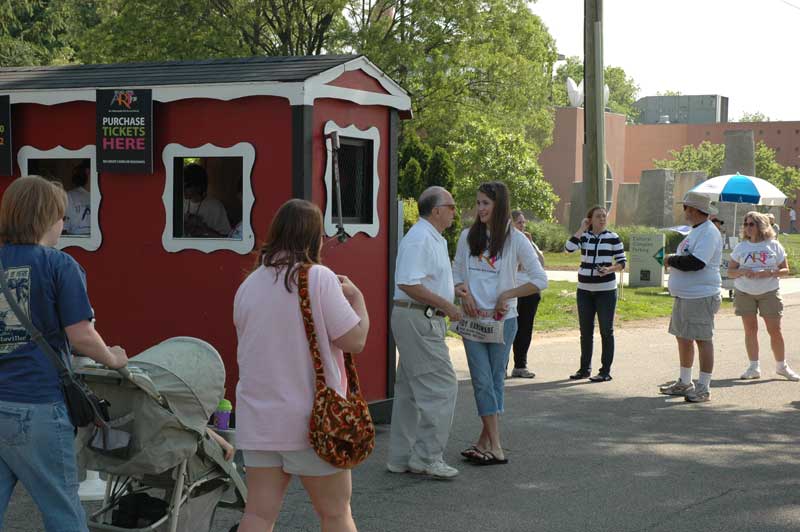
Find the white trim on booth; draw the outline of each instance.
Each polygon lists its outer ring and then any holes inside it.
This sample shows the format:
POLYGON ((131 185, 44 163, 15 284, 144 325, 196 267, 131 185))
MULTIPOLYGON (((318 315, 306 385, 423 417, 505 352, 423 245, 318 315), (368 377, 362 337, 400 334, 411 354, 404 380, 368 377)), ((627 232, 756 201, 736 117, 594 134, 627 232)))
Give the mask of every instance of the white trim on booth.
POLYGON ((371 127, 366 130, 361 130, 353 125, 345 127, 340 126, 333 121, 326 121, 324 128, 326 155, 326 162, 324 179, 326 190, 326 204, 324 218, 324 229, 327 236, 334 236, 337 232, 336 222, 332 218, 332 212, 334 188, 332 169, 332 157, 330 157, 332 150, 331 140, 326 136, 335 131, 339 134, 340 138, 344 137, 364 139, 372 142, 373 166, 372 176, 373 180, 372 188, 373 192, 372 223, 362 224, 344 223, 345 232, 351 236, 359 232, 363 232, 372 238, 378 234, 380 227, 378 208, 378 194, 381 181, 379 173, 378 159, 380 148, 380 134, 377 127, 371 127))
POLYGON ((99 212, 102 196, 99 186, 96 162, 96 150, 94 145, 87 145, 82 148, 75 150, 68 149, 60 146, 47 150, 41 150, 32 146, 27 145, 20 148, 17 155, 17 159, 21 176, 28 176, 28 161, 32 159, 90 159, 90 211, 91 221, 90 234, 86 236, 72 235, 62 235, 56 246, 59 250, 69 247, 78 247, 90 251, 96 251, 102 243, 102 235, 99 223, 99 212))
MULTIPOLYGON (((142 86, 124 86, 129 89, 152 89, 153 101, 168 102, 191 98, 206 98, 226 101, 251 96, 273 96, 287 98, 291 105, 313 105, 314 101, 321 98, 330 98, 348 101, 362 105, 376 105, 394 108, 400 111, 407 111, 411 109, 410 97, 404 90, 364 57, 360 57, 311 77, 303 82, 278 82, 274 81, 184 85, 142 86), (360 70, 377 81, 390 94, 326 85, 344 73, 353 70, 360 70)), ((112 87, 28 90, 10 90, 4 92, 10 95, 10 104, 31 103, 46 105, 53 105, 75 101, 95 102, 96 89, 108 88, 112 87)))
POLYGON ((165 188, 162 197, 166 215, 166 221, 162 239, 163 248, 169 252, 176 252, 188 249, 192 249, 208 253, 221 250, 228 250, 245 255, 253 250, 255 241, 251 223, 251 214, 254 198, 251 181, 255 157, 255 149, 251 143, 241 142, 233 146, 225 148, 209 144, 193 148, 174 143, 167 144, 162 153, 162 160, 165 167, 165 188), (173 162, 174 157, 242 157, 242 239, 220 238, 173 238, 173 191, 174 187, 173 162))
POLYGON ((362 70, 368 76, 374 79, 386 90, 389 95, 408 98, 408 93, 398 84, 390 78, 373 63, 366 58, 362 56, 335 67, 329 69, 306 80, 306 84, 318 85, 330 83, 335 80, 348 71, 362 70))

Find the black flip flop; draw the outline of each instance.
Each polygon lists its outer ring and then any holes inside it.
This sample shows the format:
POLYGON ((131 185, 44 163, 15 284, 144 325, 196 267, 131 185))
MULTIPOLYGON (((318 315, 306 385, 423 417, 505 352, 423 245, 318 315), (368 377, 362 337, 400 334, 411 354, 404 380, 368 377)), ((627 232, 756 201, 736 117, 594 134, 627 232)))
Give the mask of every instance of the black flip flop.
POLYGON ((496 465, 502 465, 508 463, 508 459, 505 458, 501 459, 497 458, 491 451, 485 451, 480 454, 481 455, 474 458, 470 459, 470 462, 475 465, 481 466, 496 465))
POLYGON ((484 453, 477 446, 473 445, 459 453, 468 461, 473 461, 480 458, 484 453))

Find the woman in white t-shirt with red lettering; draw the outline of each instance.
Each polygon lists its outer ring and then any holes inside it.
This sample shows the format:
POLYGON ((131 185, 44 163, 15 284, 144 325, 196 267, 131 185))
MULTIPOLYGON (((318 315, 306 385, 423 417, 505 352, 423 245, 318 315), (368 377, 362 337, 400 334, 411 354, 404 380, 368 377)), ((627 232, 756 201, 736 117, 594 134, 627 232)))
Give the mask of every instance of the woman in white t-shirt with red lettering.
POLYGON ((746 351, 750 363, 748 369, 742 374, 741 379, 758 379, 761 375, 759 360, 758 329, 757 315, 760 314, 765 323, 776 363, 776 373, 793 381, 799 381, 800 377, 788 365, 785 360, 785 347, 781 329, 781 318, 783 311, 783 305, 779 290, 779 278, 790 274, 785 252, 782 246, 775 238, 775 233, 766 215, 751 210, 745 215, 742 227, 742 240, 733 250, 729 263, 728 276, 734 279, 735 292, 734 301, 735 313, 741 317, 744 326, 746 351))
POLYGON ((242 450, 247 471, 248 500, 238 532, 272 531, 278 516, 283 498, 292 476, 297 475, 308 493, 325 531, 352 532, 356 530, 350 510, 351 474, 349 470, 338 469, 319 458, 309 443, 309 422, 315 390, 315 374, 297 292, 298 268, 309 266, 309 297, 327 385, 344 397, 348 388, 342 352, 359 353, 363 349, 370 326, 363 295, 351 281, 320 264, 323 224, 320 209, 308 201, 293 199, 283 204, 275 214, 255 269, 240 286, 235 296, 233 316, 238 338, 237 356, 239 372, 237 390, 237 446, 242 450))
POLYGON ((475 320, 494 326, 502 322, 502 342, 483 342, 463 338, 477 409, 483 425, 476 443, 460 453, 469 461, 477 465, 508 464, 500 439, 499 417, 504 411, 504 382, 509 355, 517 329, 517 299, 541 291, 547 287, 547 277, 527 237, 511 225, 509 192, 504 182, 494 181, 480 184, 476 199, 477 215, 471 227, 460 234, 453 266, 453 275, 456 295, 460 297, 465 314, 475 320), (524 276, 524 282, 517 282, 520 271, 524 276))

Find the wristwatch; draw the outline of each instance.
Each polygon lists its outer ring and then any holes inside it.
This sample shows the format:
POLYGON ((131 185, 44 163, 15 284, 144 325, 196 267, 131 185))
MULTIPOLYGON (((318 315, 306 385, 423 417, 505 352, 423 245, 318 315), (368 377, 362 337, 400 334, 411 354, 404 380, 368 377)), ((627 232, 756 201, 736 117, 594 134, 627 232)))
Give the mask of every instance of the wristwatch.
POLYGON ((435 314, 435 310, 434 308, 430 306, 426 306, 425 310, 424 311, 425 316, 429 319, 433 318, 435 314))

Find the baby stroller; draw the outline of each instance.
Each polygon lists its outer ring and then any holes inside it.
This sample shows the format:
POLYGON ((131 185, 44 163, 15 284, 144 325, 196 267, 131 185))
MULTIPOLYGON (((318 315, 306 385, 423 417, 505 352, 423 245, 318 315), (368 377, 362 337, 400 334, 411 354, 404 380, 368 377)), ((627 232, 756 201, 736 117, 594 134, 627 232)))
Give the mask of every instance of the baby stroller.
POLYGON ((97 395, 109 402, 110 428, 81 429, 78 436, 78 461, 86 469, 108 474, 106 492, 101 508, 87 517, 90 532, 108 531, 209 532, 217 506, 243 509, 246 498, 246 488, 234 464, 225 460, 222 449, 206 432, 207 423, 224 393, 225 371, 219 355, 211 345, 195 338, 179 337, 164 341, 130 359, 127 370, 117 371, 94 365, 85 366, 74 371, 97 395))

